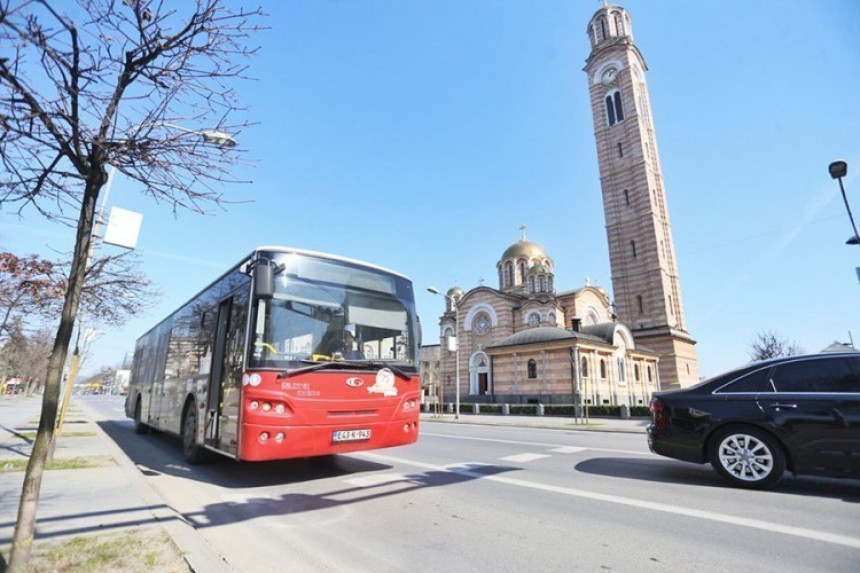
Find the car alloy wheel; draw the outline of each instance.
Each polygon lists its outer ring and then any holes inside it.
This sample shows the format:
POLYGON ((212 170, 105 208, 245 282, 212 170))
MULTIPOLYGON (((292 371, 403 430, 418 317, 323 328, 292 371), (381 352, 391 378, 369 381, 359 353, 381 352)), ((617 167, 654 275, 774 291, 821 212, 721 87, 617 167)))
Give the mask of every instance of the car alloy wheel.
POLYGON ((737 427, 720 431, 710 440, 709 457, 712 465, 717 472, 732 485, 748 488, 761 489, 771 487, 781 479, 785 469, 785 457, 779 444, 769 434, 752 427, 737 427))

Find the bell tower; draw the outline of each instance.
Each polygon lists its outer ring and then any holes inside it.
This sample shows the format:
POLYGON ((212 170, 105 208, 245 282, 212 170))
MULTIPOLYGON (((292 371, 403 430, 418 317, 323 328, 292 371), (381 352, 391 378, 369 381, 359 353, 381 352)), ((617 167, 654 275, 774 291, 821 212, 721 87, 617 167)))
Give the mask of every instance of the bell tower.
POLYGON ((587 74, 592 108, 610 259, 612 282, 618 319, 630 327, 638 344, 660 353, 659 372, 662 389, 685 387, 698 382, 698 374, 695 344, 686 329, 670 221, 645 77, 647 69, 644 59, 634 42, 630 17, 623 7, 604 4, 589 21, 587 31, 591 48, 584 70, 587 74))

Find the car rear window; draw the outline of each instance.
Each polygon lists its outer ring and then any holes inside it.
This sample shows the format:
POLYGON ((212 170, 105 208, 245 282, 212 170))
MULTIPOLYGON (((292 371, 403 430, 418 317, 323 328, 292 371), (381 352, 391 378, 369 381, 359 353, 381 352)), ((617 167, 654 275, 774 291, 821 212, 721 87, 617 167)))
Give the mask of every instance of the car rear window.
POLYGON ((814 393, 853 393, 860 392, 860 378, 847 359, 841 358, 823 358, 792 362, 778 365, 774 369, 771 378, 778 392, 814 393))

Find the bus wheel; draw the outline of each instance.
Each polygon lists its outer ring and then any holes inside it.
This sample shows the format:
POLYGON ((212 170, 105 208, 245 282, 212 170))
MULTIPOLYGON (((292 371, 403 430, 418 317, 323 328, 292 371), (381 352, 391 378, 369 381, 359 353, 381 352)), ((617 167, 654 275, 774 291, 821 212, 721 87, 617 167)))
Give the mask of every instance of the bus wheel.
POLYGON ((207 451, 196 443, 197 427, 197 413, 192 402, 186 409, 182 427, 182 444, 183 454, 186 460, 191 464, 195 464, 204 463, 208 459, 207 451))
POLYGON ((142 411, 141 401, 139 397, 136 402, 134 417, 134 430, 136 434, 144 434, 148 433, 150 429, 149 426, 141 421, 142 411))

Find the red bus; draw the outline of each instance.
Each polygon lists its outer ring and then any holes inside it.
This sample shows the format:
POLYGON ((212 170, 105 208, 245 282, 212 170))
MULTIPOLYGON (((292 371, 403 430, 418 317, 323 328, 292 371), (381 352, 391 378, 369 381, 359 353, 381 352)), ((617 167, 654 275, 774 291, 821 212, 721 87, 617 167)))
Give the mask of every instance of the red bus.
POLYGON ((404 275, 370 264, 331 255, 290 248, 261 246, 144 335, 136 343, 125 411, 139 434, 153 428, 180 438, 184 456, 190 464, 204 461, 213 451, 239 460, 256 461, 327 455, 410 444, 418 439, 421 384, 418 375, 419 325, 415 310, 413 284, 404 275))

